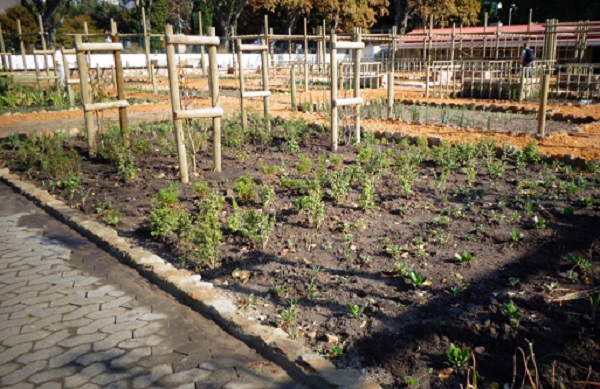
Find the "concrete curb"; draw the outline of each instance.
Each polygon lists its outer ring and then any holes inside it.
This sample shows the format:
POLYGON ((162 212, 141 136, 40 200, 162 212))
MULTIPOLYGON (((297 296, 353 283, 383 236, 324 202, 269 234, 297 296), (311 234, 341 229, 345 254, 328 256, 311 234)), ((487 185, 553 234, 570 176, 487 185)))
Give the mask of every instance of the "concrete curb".
POLYGON ((200 276, 186 270, 177 269, 162 258, 145 249, 130 244, 126 239, 119 237, 116 231, 67 206, 64 202, 55 198, 46 191, 38 188, 32 183, 22 181, 18 175, 13 174, 6 168, 0 168, 0 180, 4 182, 48 212, 53 216, 136 270, 145 277, 176 297, 192 308, 210 317, 229 333, 258 350, 262 355, 278 364, 296 379, 313 387, 325 388, 373 389, 381 387, 376 384, 366 384, 364 376, 354 369, 339 369, 332 363, 298 342, 290 339, 287 333, 280 329, 262 325, 255 321, 245 317, 238 312, 234 303, 210 283, 202 281, 200 276))

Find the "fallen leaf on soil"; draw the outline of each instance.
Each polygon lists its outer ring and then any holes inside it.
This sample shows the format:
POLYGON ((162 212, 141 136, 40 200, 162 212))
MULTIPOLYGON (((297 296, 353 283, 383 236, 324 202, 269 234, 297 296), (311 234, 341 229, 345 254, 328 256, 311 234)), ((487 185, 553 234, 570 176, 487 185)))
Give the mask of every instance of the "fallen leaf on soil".
POLYGON ((328 334, 326 335, 327 339, 327 343, 331 345, 337 345, 339 342, 339 338, 335 335, 328 334))
POLYGON ((283 257, 288 254, 288 249, 283 249, 280 253, 279 255, 282 257, 283 257))
POLYGON ((242 283, 247 283, 254 272, 247 270, 235 269, 232 273, 232 277, 236 279, 238 279, 242 281, 242 283))
POLYGON ((453 368, 449 368, 451 367, 444 369, 439 373, 439 378, 443 380, 448 379, 452 376, 454 372, 453 368))

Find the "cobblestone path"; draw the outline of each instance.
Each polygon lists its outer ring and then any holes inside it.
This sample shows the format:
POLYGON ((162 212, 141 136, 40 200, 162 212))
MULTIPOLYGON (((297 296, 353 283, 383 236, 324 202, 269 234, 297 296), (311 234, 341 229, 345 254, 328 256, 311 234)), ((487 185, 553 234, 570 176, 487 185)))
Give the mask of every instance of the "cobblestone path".
POLYGON ((114 258, 54 219, 0 182, 0 387, 19 388, 148 388, 153 387, 176 388, 300 388, 283 370, 223 331, 214 323, 181 304, 114 258))

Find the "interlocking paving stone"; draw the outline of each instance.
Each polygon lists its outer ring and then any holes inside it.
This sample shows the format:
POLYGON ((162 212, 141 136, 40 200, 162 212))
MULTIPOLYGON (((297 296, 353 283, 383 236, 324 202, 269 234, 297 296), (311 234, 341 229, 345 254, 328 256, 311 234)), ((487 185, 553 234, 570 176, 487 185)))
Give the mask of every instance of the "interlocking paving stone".
POLYGON ((294 382, 277 366, 276 379, 266 376, 256 377, 249 370, 253 364, 264 360, 247 346, 226 334, 217 325, 182 305, 115 259, 13 193, 0 184, 0 387, 22 388, 140 388, 153 387, 190 389, 208 384, 220 387, 232 381, 262 382, 264 388, 281 388, 294 382), (239 378, 235 370, 245 373, 239 378))

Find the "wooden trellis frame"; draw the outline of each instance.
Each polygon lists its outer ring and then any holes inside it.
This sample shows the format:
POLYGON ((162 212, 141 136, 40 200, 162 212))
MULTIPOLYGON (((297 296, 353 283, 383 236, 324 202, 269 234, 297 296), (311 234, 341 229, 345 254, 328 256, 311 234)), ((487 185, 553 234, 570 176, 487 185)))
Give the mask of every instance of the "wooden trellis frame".
POLYGON ((51 75, 48 68, 48 62, 47 57, 49 56, 53 59, 54 50, 38 50, 34 49, 33 51, 35 68, 36 78, 38 86, 40 92, 43 92, 43 82, 45 81, 49 82, 54 81, 58 88, 58 76, 56 72, 56 68, 57 67, 53 66, 53 72, 51 75), (45 68, 43 75, 38 63, 37 56, 42 55, 44 59, 45 68))
POLYGON ((359 31, 355 30, 355 42, 338 42, 334 31, 332 31, 331 38, 330 58, 331 64, 330 68, 331 86, 331 147, 333 152, 337 151, 338 143, 338 107, 345 106, 356 106, 356 128, 355 132, 356 142, 360 143, 360 107, 363 103, 363 99, 360 96, 360 68, 361 50, 365 48, 365 44, 361 40, 361 36, 359 31), (338 81, 337 50, 354 50, 354 98, 338 99, 338 81))
POLYGON ((208 36, 197 36, 173 35, 173 26, 167 25, 165 29, 165 43, 167 50, 167 57, 168 71, 171 94, 173 124, 176 137, 180 170, 180 181, 186 185, 189 181, 188 168, 182 121, 186 119, 213 118, 213 154, 214 168, 215 172, 221 172, 221 119, 224 114, 219 102, 219 77, 217 59, 217 48, 220 44, 220 38, 215 36, 215 30, 212 26, 208 30, 208 36), (212 108, 189 110, 182 110, 181 105, 175 46, 180 44, 208 46, 209 60, 209 82, 212 104, 212 108))
MULTIPOLYGON (((81 35, 75 35, 75 47, 80 78, 82 102, 85 122, 88 138, 89 153, 90 157, 95 157, 97 153, 97 149, 96 138, 98 129, 96 127, 93 118, 93 112, 110 109, 119 108, 119 120, 120 128, 123 139, 123 145, 127 150, 130 146, 129 134, 127 128, 127 116, 126 109, 129 105, 126 99, 124 86, 123 71, 120 54, 123 49, 122 43, 118 42, 118 35, 114 34, 112 36, 113 43, 84 43, 81 35), (89 67, 85 56, 92 51, 112 51, 116 70, 117 88, 117 101, 101 103, 93 103, 92 99, 91 88, 89 77, 89 67)), ((117 27, 113 26, 113 33, 117 27)))
MULTIPOLYGON (((262 97, 264 106, 264 117, 269 119, 269 103, 271 93, 269 89, 268 70, 268 49, 266 34, 261 38, 261 44, 242 44, 241 38, 236 40, 238 60, 240 85, 240 101, 242 120, 242 127, 245 131, 247 127, 247 113, 245 107, 245 99, 252 98, 262 97), (262 90, 258 91, 246 91, 244 77, 243 54, 246 51, 259 51, 261 55, 262 85, 262 90)), ((267 123, 270 130, 270 120, 267 123)))

